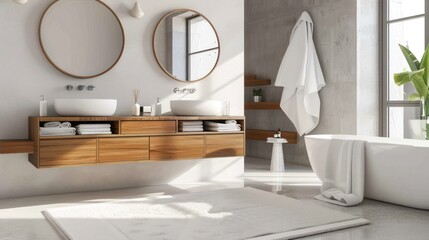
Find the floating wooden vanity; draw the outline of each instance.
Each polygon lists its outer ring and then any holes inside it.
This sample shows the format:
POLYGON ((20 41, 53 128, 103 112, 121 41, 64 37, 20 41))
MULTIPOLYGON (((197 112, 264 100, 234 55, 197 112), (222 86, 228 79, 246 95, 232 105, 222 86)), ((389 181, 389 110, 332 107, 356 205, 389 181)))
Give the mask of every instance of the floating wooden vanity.
POLYGON ((244 156, 245 150, 245 132, 178 132, 179 121, 205 120, 216 121, 237 120, 243 130, 245 127, 245 118, 241 116, 197 117, 166 116, 146 117, 116 117, 29 117, 29 137, 33 144, 33 151, 29 156, 29 160, 35 167, 40 168, 56 167, 78 165, 86 165, 143 161, 156 161, 223 157, 244 156), (38 130, 45 122, 71 122, 73 126, 84 123, 106 123, 111 124, 113 134, 109 135, 41 136, 38 130))

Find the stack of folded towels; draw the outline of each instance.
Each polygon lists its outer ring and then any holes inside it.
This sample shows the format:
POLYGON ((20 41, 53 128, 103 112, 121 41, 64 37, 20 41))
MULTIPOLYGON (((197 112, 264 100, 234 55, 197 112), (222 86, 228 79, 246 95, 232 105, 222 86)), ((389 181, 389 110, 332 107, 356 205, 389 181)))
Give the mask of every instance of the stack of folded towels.
POLYGON ((77 132, 79 135, 83 135, 102 134, 112 134, 111 128, 111 124, 80 124, 76 126, 77 132))
POLYGON ((202 132, 204 131, 203 126, 203 121, 179 121, 179 132, 202 132))
POLYGON ((42 126, 44 127, 40 127, 40 136, 65 136, 76 135, 76 129, 72 127, 70 122, 66 122, 60 123, 62 122, 47 122, 42 126))
POLYGON ((204 121, 204 128, 206 131, 221 132, 233 132, 240 131, 241 129, 241 125, 236 122, 238 121, 234 120, 226 120, 225 123, 214 122, 210 121, 204 121))

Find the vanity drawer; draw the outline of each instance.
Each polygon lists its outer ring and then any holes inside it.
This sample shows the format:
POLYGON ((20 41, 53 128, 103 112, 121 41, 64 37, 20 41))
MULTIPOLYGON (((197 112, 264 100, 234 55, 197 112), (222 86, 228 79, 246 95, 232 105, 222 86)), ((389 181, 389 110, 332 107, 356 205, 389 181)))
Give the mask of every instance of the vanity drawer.
POLYGON ((244 156, 244 134, 223 134, 221 135, 205 135, 205 157, 219 157, 240 156, 244 156))
POLYGON ((200 135, 193 136, 164 136, 150 137, 150 160, 167 160, 182 159, 203 158, 204 154, 204 136, 200 135))
POLYGON ((99 138, 98 143, 98 161, 102 163, 107 162, 135 161, 148 160, 149 158, 149 137, 126 137, 122 138, 99 138))
POLYGON ((121 134, 148 134, 169 133, 175 133, 176 131, 176 121, 121 121, 121 134))
POLYGON ((39 156, 40 166, 55 166, 62 165, 85 164, 91 164, 97 162, 97 139, 65 139, 63 140, 40 140, 40 151, 39 156))

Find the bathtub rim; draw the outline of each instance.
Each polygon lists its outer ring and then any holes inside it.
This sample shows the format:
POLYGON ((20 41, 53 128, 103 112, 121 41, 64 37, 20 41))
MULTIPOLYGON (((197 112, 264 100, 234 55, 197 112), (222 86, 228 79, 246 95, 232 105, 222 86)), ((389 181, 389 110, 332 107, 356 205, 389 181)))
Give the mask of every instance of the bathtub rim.
POLYGON ((308 135, 304 136, 304 139, 327 140, 337 139, 342 140, 361 140, 365 141, 369 143, 392 144, 399 145, 403 145, 419 147, 428 147, 429 149, 429 140, 409 139, 390 138, 386 137, 367 136, 361 135, 334 134, 310 134, 312 135, 308 135))

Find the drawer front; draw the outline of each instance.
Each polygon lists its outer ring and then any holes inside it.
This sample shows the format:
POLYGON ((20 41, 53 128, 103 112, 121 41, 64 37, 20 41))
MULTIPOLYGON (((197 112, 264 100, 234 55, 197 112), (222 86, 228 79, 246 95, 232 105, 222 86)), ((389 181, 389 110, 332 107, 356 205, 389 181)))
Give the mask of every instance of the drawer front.
POLYGON ((170 136, 150 137, 150 160, 165 160, 184 159, 188 159, 203 158, 204 154, 204 136, 200 135, 193 136, 170 136))
POLYGON ((121 121, 121 134, 147 134, 168 133, 175 133, 176 131, 176 121, 121 121))
POLYGON ((62 165, 85 164, 91 164, 97 162, 97 139, 68 139, 66 140, 40 140, 40 151, 39 156, 40 166, 57 166, 62 165))
POLYGON ((149 137, 130 137, 126 138, 100 138, 98 141, 98 159, 100 163, 109 162, 134 161, 149 160, 149 137))
POLYGON ((205 135, 205 157, 219 157, 240 156, 244 156, 244 134, 227 134, 223 135, 205 135))

